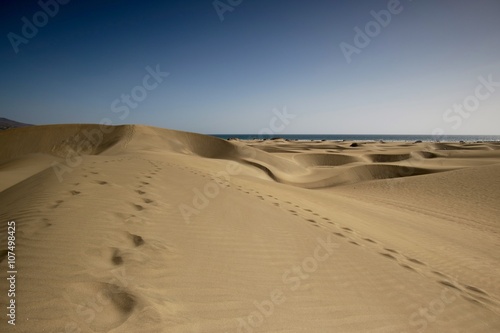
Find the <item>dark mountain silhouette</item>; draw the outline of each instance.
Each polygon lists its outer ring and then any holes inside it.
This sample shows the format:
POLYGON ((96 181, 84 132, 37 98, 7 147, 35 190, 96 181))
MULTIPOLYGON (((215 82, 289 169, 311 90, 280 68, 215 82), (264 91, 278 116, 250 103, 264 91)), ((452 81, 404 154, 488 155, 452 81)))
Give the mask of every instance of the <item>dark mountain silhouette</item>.
POLYGON ((6 129, 22 127, 29 126, 33 126, 32 124, 28 124, 15 121, 5 118, 1 118, 0 116, 0 130, 6 130, 6 129))

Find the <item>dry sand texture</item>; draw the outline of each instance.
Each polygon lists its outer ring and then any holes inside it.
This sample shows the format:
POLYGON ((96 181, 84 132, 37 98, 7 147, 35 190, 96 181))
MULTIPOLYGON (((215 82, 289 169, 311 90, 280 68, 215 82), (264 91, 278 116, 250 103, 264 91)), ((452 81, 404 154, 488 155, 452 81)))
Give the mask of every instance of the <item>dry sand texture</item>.
POLYGON ((7 221, 16 220, 16 326, 8 325, 5 313, 0 324, 0 332, 409 332, 500 332, 500 143, 362 143, 352 148, 349 142, 226 141, 201 135, 142 126, 102 128, 96 125, 60 125, 22 128, 0 133, 1 308, 7 314, 7 221), (67 153, 84 149, 85 155, 67 153))

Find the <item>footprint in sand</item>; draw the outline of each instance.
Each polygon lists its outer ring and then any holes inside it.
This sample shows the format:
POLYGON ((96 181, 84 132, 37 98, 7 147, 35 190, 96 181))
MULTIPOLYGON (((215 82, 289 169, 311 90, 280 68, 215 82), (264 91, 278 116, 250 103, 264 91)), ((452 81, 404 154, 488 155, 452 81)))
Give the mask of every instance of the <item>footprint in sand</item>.
POLYGON ((448 281, 445 281, 441 280, 437 282, 445 286, 458 290, 460 290, 459 288, 452 283, 448 281))
POLYGON ((136 247, 143 245, 145 242, 142 237, 138 235, 130 234, 132 241, 136 247))
POLYGON ((134 207, 137 211, 141 211, 145 208, 142 206, 137 204, 133 204, 134 207))
POLYGON ((317 222, 313 219, 306 219, 306 221, 310 222, 314 227, 318 227, 320 228, 321 226, 317 224, 317 222))
POLYGON ((409 270, 416 271, 414 268, 408 265, 404 264, 400 264, 400 266, 404 268, 409 270))
POLYGON ((461 297, 470 302, 477 305, 483 305, 482 303, 477 300, 472 298, 465 295, 461 295, 461 297))
POLYGON ((125 288, 119 285, 120 281, 115 278, 110 278, 110 282, 96 282, 92 281, 75 283, 68 286, 63 292, 65 297, 73 304, 81 304, 84 311, 92 311, 93 316, 91 321, 88 322, 89 328, 85 330, 104 332, 110 331, 126 322, 137 307, 137 297, 131 293, 125 288), (94 304, 94 306, 99 306, 99 311, 95 311, 90 304, 94 304), (101 295, 97 299, 95 295, 101 295))
POLYGON ((54 205, 50 207, 50 208, 54 209, 59 207, 64 201, 62 200, 57 200, 54 205))
POLYGON ((388 258, 393 260, 397 260, 395 257, 388 253, 380 253, 381 255, 388 258))
POLYGON ((117 249, 115 249, 112 255, 112 256, 111 260, 114 265, 119 265, 123 264, 123 257, 121 255, 119 250, 117 249))
POLYGON ((488 296, 488 294, 482 290, 476 287, 467 285, 464 287, 469 291, 470 291, 487 296, 488 296))
POLYGON ((431 272, 441 277, 447 278, 449 277, 444 274, 440 272, 436 271, 433 271, 431 272))
POLYGON ((425 265, 424 263, 418 260, 413 258, 408 258, 407 256, 408 261, 421 265, 425 265))
POLYGON ((77 195, 81 193, 80 191, 73 190, 69 192, 73 195, 77 195))

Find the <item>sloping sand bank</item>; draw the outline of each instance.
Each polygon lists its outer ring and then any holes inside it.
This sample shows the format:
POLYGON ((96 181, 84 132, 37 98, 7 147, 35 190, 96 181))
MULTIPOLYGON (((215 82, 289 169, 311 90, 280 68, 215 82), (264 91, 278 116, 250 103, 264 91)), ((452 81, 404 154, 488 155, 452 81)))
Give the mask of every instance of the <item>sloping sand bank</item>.
POLYGON ((226 141, 197 134, 142 126, 57 125, 23 128, 0 132, 0 261, 0 306, 3 310, 0 332, 393 332, 500 332, 500 143, 362 143, 352 148, 349 142, 226 141), (7 240, 7 221, 16 221, 16 326, 8 325, 7 240))

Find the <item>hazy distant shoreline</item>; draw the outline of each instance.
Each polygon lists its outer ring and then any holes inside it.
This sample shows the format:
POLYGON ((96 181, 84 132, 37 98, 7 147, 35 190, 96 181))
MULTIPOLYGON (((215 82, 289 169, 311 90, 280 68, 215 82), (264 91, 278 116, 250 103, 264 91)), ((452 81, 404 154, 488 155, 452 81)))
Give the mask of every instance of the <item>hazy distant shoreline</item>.
POLYGON ((265 139, 280 138, 295 141, 319 141, 323 140, 330 141, 374 141, 403 142, 413 142, 417 141, 428 142, 458 142, 462 141, 469 142, 476 142, 480 141, 484 142, 495 141, 493 142, 500 141, 500 135, 452 135, 444 136, 422 135, 389 135, 379 134, 375 135, 357 134, 280 134, 273 135, 261 134, 210 134, 208 135, 223 139, 255 140, 256 139, 261 140, 265 139))

